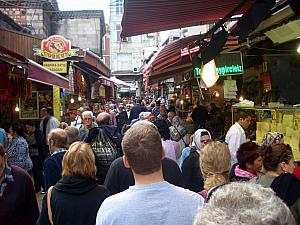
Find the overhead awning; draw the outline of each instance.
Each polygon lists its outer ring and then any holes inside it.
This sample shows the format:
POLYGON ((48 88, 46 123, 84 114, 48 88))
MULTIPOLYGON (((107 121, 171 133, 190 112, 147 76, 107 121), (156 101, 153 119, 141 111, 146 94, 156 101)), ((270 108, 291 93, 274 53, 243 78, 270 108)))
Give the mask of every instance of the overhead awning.
POLYGON ((206 24, 210 22, 218 20, 226 15, 240 4, 244 2, 245 3, 242 9, 235 14, 241 14, 247 10, 255 0, 220 0, 216 1, 208 0, 172 0, 174 1, 166 0, 124 0, 124 11, 122 21, 122 28, 121 37, 125 37, 148 33, 196 25, 206 24))
POLYGON ((58 74, 51 71, 37 63, 29 59, 28 60, 28 78, 26 79, 31 80, 40 83, 47 84, 45 85, 57 86, 61 88, 68 89, 69 87, 69 80, 66 78, 58 74))
POLYGON ((110 77, 110 80, 114 82, 117 87, 124 88, 130 88, 131 86, 131 85, 115 77, 110 77))

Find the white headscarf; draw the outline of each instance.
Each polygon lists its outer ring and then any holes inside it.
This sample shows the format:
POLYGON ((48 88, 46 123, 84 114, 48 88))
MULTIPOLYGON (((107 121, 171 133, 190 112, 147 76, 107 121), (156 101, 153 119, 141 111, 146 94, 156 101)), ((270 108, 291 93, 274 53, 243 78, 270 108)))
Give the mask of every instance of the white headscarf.
POLYGON ((197 147, 195 148, 199 151, 201 151, 201 144, 200 140, 203 132, 207 132, 209 136, 210 140, 211 138, 211 136, 208 130, 204 129, 198 129, 194 134, 194 136, 192 144, 193 147, 197 147))

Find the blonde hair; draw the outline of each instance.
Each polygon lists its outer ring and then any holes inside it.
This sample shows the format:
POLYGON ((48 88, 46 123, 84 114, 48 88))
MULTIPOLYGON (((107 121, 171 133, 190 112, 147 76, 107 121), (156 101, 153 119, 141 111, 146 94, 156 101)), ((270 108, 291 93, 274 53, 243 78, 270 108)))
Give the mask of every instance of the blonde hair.
POLYGON ((204 179, 204 189, 208 190, 215 186, 223 184, 228 183, 229 179, 229 174, 231 167, 231 157, 230 152, 227 145, 218 141, 212 141, 205 145, 201 151, 200 158, 200 166, 204 179))
POLYGON ((65 154, 63 158, 62 165, 62 176, 75 175, 75 174, 95 180, 96 180, 96 173, 95 158, 91 148, 90 147, 87 143, 81 142, 75 142, 70 146, 68 151, 65 154))

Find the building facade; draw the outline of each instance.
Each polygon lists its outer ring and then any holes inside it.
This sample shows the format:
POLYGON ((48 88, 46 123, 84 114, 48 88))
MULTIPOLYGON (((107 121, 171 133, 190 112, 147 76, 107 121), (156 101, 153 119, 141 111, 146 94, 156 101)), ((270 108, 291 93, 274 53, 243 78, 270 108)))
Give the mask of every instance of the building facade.
POLYGON ((145 54, 145 49, 152 46, 158 46, 159 33, 157 33, 140 35, 126 38, 122 40, 120 37, 121 29, 121 24, 123 8, 124 4, 123 0, 111 0, 110 3, 110 67, 112 72, 112 76, 132 84, 132 90, 137 96, 141 96, 141 83, 139 86, 138 80, 141 80, 142 76, 142 72, 141 68, 146 57, 145 54))

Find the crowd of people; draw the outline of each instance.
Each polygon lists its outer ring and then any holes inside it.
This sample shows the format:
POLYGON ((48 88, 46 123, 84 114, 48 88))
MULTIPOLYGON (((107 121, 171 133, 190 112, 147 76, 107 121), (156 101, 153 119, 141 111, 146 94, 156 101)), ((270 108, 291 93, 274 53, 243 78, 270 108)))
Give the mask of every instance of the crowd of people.
POLYGON ((251 115, 244 111, 240 111, 237 116, 237 122, 230 127, 226 133, 219 132, 223 125, 210 122, 219 120, 222 110, 212 103, 207 108, 198 103, 191 114, 194 130, 190 133, 176 111, 176 104, 167 104, 163 99, 154 101, 136 99, 135 104, 126 98, 118 103, 101 105, 96 103, 91 107, 84 105, 78 109, 73 121, 69 124, 60 121, 54 117, 50 107, 40 109, 41 120, 37 123, 28 119, 25 124, 14 123, 5 130, 0 128, 0 218, 1 224, 43 225, 94 224, 101 225, 168 224, 173 225, 254 224, 270 224, 287 225, 300 224, 300 168, 295 164, 291 148, 284 140, 284 135, 273 131, 266 134, 262 143, 255 143, 247 140, 245 133, 251 122, 251 115), (38 208, 36 193, 44 195, 41 209, 38 208))

